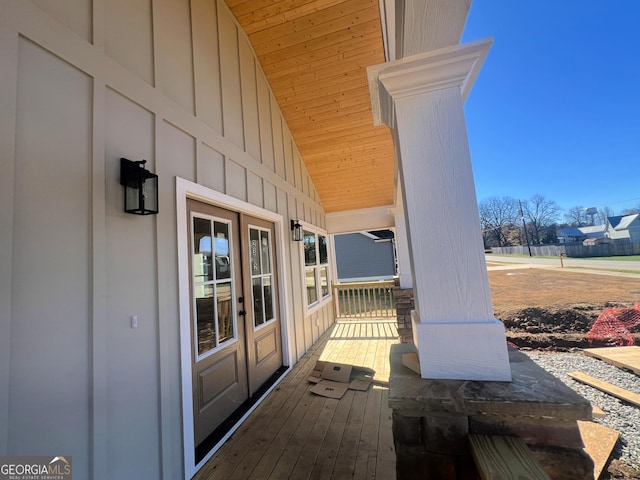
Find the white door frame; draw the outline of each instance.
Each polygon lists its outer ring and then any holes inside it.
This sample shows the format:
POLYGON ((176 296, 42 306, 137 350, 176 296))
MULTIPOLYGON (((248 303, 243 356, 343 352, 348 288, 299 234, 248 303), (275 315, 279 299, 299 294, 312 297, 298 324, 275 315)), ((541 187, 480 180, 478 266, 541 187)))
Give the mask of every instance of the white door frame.
POLYGON ((284 375, 275 383, 196 466, 193 424, 193 398, 191 360, 191 302, 189 285, 188 224, 189 220, 186 207, 187 197, 213 205, 273 222, 275 226, 276 261, 279 268, 278 282, 279 292, 278 304, 281 321, 283 363, 290 368, 293 363, 292 352, 294 351, 292 334, 293 330, 290 322, 293 317, 288 310, 288 291, 285 262, 285 243, 288 238, 288 228, 282 215, 258 207, 176 176, 176 198, 179 312, 182 401, 184 465, 185 478, 191 478, 211 457, 245 420, 248 416, 282 379, 284 375))

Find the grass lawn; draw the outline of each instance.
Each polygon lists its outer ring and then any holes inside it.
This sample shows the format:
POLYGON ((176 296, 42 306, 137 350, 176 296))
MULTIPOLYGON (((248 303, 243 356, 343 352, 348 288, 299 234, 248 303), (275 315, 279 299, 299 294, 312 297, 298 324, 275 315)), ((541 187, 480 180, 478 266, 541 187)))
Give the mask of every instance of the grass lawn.
MULTIPOLYGON (((631 255, 629 256, 619 256, 597 257, 565 257, 568 258, 572 258, 588 260, 594 260, 627 261, 640 261, 640 255, 631 255)), ((529 258, 529 255, 524 254, 494 254, 497 256, 504 256, 522 258, 529 258)), ((559 258, 558 256, 548 255, 536 255, 531 258, 538 258, 555 259, 559 258)), ((487 258, 491 259, 491 255, 487 258)))
POLYGON ((640 261, 640 255, 634 255, 630 256, 621 256, 599 257, 591 257, 588 259, 593 260, 600 260, 621 261, 640 261))

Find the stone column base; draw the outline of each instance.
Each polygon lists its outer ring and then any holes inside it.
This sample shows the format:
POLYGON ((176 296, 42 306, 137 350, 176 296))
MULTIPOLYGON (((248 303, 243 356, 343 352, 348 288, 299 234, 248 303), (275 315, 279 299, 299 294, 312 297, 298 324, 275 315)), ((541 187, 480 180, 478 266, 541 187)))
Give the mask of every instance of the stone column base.
POLYGON ((468 433, 515 436, 522 439, 551 478, 555 480, 593 480, 593 461, 585 451, 577 420, 591 420, 591 404, 518 350, 509 349, 508 354, 513 378, 511 382, 496 382, 422 379, 402 364, 402 354, 415 352, 415 347, 409 343, 392 346, 389 405, 393 410, 393 431, 396 454, 397 480, 471 480, 480 479, 468 445, 468 433))
POLYGON ((413 343, 413 332, 412 327, 411 312, 415 309, 413 293, 413 289, 405 289, 395 286, 393 291, 397 318, 397 327, 400 341, 403 343, 413 343))

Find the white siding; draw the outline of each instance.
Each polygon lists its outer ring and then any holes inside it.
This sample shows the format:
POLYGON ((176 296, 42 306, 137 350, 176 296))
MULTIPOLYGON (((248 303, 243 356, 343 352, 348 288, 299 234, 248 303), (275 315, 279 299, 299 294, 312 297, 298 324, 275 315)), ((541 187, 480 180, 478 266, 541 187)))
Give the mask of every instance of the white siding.
POLYGON ((36 5, 85 40, 91 43, 92 39, 92 0, 58 0, 54 1, 46 0, 32 0, 36 5))
MULTIPOLYGON (((73 457, 74 478, 182 478, 183 473, 176 192, 176 176, 223 194, 281 214, 285 220, 296 217, 323 227, 324 214, 291 136, 245 36, 223 1, 192 0, 14 1, 0 0, 0 141, 0 455, 65 454, 73 457), (147 167, 159 175, 160 214, 142 218, 123 213, 118 158, 148 159, 147 167), (130 328, 132 315, 138 316, 138 329, 130 328)), ((304 305, 300 245, 285 237, 283 273, 290 291, 287 300, 291 351, 297 360, 332 321, 330 301, 309 315, 304 305)))
POLYGON ((224 42, 221 42, 220 57, 222 67, 222 101, 224 120, 224 135, 238 147, 244 148, 244 133, 242 113, 242 97, 240 71, 239 46, 237 32, 238 28, 230 11, 223 8, 218 11, 219 33, 220 38, 224 38, 224 42))
POLYGON ((256 62, 250 45, 248 39, 244 39, 239 42, 240 69, 242 93, 242 105, 245 145, 247 153, 253 158, 259 160, 261 155, 260 142, 260 131, 259 127, 257 90, 256 75, 256 62))
POLYGON ((14 190, 16 118, 17 100, 15 95, 18 75, 18 36, 11 32, 0 29, 0 65, 4 65, 0 70, 0 455, 6 454, 8 450, 9 398, 9 387, 11 352, 12 294, 13 242, 14 190))
MULTIPOLYGON (((154 420, 160 416, 157 392, 159 388, 157 375, 152 375, 157 369, 158 341, 148 341, 158 337, 157 306, 157 277, 155 259, 155 227, 152 217, 140 219, 132 215, 121 215, 122 187, 116 182, 106 182, 106 189, 106 307, 107 397, 106 402, 108 419, 107 449, 109 453, 108 472, 110 478, 125 478, 129 476, 144 478, 157 474, 160 464, 159 427, 154 420), (131 328, 131 318, 135 314, 138 318, 138 329, 131 328), (136 269, 131 268, 132 257, 136 259, 136 269), (150 449, 147 444, 152 439, 155 448, 150 449), (137 461, 142 457, 147 458, 145 463, 137 461), (130 425, 138 425, 134 431, 130 425)), ((153 114, 111 90, 106 91, 106 178, 118 178, 120 157, 145 158, 154 166, 155 123, 153 114)))
POLYGON ((200 142, 199 146, 197 164, 197 182, 216 191, 225 192, 225 174, 224 167, 225 163, 223 154, 208 145, 200 142))
POLYGON ((264 208, 270 211, 274 212, 278 212, 277 205, 277 191, 276 186, 266 181, 265 180, 263 185, 264 191, 264 208))
POLYGON ((174 101, 187 111, 193 114, 194 106, 194 94, 193 61, 189 0, 153 0, 155 62, 157 77, 157 86, 163 91, 166 96, 174 101))
POLYGON ((12 300, 9 435, 8 454, 25 454, 32 452, 48 452, 57 449, 73 452, 75 465, 81 473, 88 470, 90 421, 89 388, 89 322, 90 296, 89 233, 90 214, 89 189, 91 146, 91 79, 85 74, 29 41, 22 39, 19 43, 16 134, 12 300))
POLYGON ((223 134, 222 119, 222 105, 220 67, 220 58, 218 46, 217 11, 216 2, 209 0, 192 0, 192 13, 194 50, 196 102, 196 110, 198 117, 219 134, 223 134))
POLYGON ((256 175, 251 172, 248 172, 247 177, 248 202, 255 206, 264 207, 264 198, 263 183, 262 178, 256 175))
POLYGON ((272 117, 271 126, 273 133, 273 146, 275 161, 275 171, 281 178, 286 179, 286 171, 285 162, 286 162, 284 141, 282 125, 282 118, 278 115, 277 105, 274 97, 270 95, 271 103, 271 113, 272 117))
MULTIPOLYGON (((268 86, 266 79, 262 74, 258 74, 257 79, 258 97, 259 101, 258 108, 258 114, 260 133, 261 156, 263 164, 272 171, 275 171, 274 146, 276 142, 273 138, 274 134, 272 127, 271 111, 270 98, 268 86)), ((281 145, 281 137, 277 142, 281 145)))
POLYGON ((239 164, 229 159, 226 163, 225 174, 226 172, 226 194, 243 201, 247 201, 246 169, 239 164))

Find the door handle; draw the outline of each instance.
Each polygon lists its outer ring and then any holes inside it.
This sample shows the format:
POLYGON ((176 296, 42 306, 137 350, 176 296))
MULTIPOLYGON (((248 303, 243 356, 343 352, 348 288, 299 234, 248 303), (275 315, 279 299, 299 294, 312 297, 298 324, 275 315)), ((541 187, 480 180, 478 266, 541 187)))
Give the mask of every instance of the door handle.
POLYGON ((246 315, 247 312, 244 310, 242 310, 238 312, 239 314, 239 315, 243 316, 247 316, 246 315))

